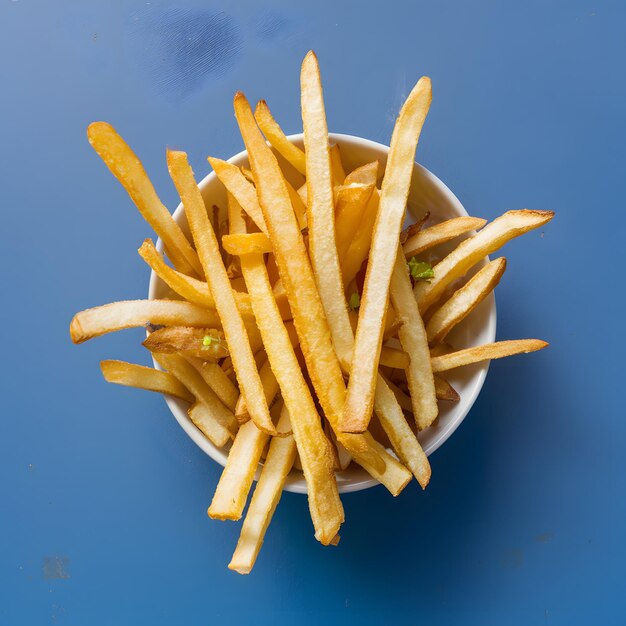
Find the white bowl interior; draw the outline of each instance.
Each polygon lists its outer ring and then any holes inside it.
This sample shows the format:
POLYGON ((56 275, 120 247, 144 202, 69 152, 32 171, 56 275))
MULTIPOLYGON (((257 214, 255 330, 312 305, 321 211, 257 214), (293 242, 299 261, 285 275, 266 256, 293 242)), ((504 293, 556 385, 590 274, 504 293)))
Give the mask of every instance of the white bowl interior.
MULTIPOLYGON (((419 434, 419 440, 428 456, 439 448, 453 433, 468 413, 481 389, 489 366, 486 362, 446 373, 446 377, 461 396, 459 403, 439 402, 440 414, 435 424, 419 434)), ((435 176, 423 167, 415 163, 408 203, 407 224, 422 216, 426 211, 430 212, 429 223, 435 223, 454 217, 468 215, 454 194, 435 176)), ((492 292, 450 335, 447 340, 458 349, 495 341, 496 319, 495 299, 492 292)), ((380 172, 384 171, 389 147, 368 140, 343 134, 330 134, 330 142, 339 144, 346 172, 377 159, 380 164, 380 172)), ((207 454, 222 466, 226 463, 228 448, 218 449, 193 425, 187 414, 188 403, 166 395, 166 401, 175 418, 192 440, 207 454)), ((346 470, 336 474, 340 493, 360 490, 379 484, 353 462, 346 470)), ((226 206, 226 192, 212 171, 198 184, 208 209, 213 205, 226 206)), ((285 490, 297 493, 306 493, 306 484, 300 472, 294 469, 286 481, 285 490)), ((149 298, 164 297, 168 287, 152 272, 149 286, 149 298)), ((291 183, 299 186, 304 178, 277 155, 291 183)), ((188 235, 188 227, 181 203, 174 213, 174 218, 188 235)), ((247 152, 241 152, 228 160, 239 166, 248 166, 247 152)), ((294 143, 302 147, 302 134, 288 137, 294 143)), ((446 252, 446 246, 440 246, 436 253, 446 252)), ((157 248, 162 252, 162 242, 157 240, 157 248)), ((488 261, 484 260, 476 269, 481 267, 488 261)), ((450 250, 457 242, 447 245, 450 250)))

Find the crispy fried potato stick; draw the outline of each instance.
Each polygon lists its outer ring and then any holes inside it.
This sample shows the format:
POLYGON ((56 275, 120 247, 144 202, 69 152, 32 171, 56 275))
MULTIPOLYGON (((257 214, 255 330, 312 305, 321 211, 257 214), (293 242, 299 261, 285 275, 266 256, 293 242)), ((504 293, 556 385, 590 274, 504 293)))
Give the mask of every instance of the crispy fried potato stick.
POLYGON ((220 255, 218 243, 207 215, 205 205, 184 152, 167 151, 168 168, 173 181, 181 197, 192 233, 222 325, 241 391, 245 397, 251 420, 262 430, 266 430, 271 435, 277 434, 271 419, 245 325, 237 307, 232 288, 220 255))
POLYGON ((334 475, 330 444, 323 432, 320 419, 296 356, 288 333, 283 323, 274 298, 262 254, 248 254, 240 257, 241 265, 270 364, 281 389, 283 399, 290 415, 293 432, 307 485, 309 506, 317 540, 326 545, 334 538, 344 520, 344 514, 334 475))
MULTIPOLYGON (((260 201, 275 248, 276 261, 287 291, 307 368, 325 414, 333 429, 337 433, 338 420, 345 397, 345 386, 339 363, 333 348, 327 323, 316 287, 309 259, 283 181, 282 173, 274 155, 268 147, 255 124, 249 105, 243 94, 238 92, 234 101, 235 112, 254 172, 260 201)), ((393 493, 399 493, 410 479, 410 473, 368 435, 361 436, 340 436, 339 440, 361 465, 393 493)))
POLYGON ((460 396, 448 381, 436 375, 434 377, 435 381, 435 385, 437 397, 438 400, 457 402, 460 400, 460 396))
POLYGON ((208 161, 219 179, 230 193, 235 197, 244 210, 259 228, 262 232, 267 234, 267 227, 257 199, 257 194, 254 186, 245 178, 240 169, 236 166, 220 159, 208 157, 208 161))
POLYGON ((185 357, 188 362, 197 370, 207 384, 214 392, 225 406, 232 412, 234 412, 240 394, 238 390, 225 373, 217 363, 207 362, 195 357, 185 357))
POLYGON ((379 361, 379 365, 393 368, 404 369, 410 367, 410 358, 408 353, 400 349, 388 346, 383 346, 381 350, 381 355, 379 361))
POLYGON ((190 403, 194 401, 194 397, 181 382, 170 373, 148 367, 116 360, 103 360, 100 364, 103 376, 107 382, 153 391, 174 396, 190 403))
POLYGON ((290 183, 285 179, 284 181, 287 188, 292 205, 294 211, 298 222, 299 228, 302 230, 307 227, 308 222, 306 205, 298 193, 290 183))
POLYGON ((421 430, 431 425, 438 415, 438 409, 434 379, 430 363, 430 353, 424 325, 413 294, 407 266, 401 247, 398 248, 396 259, 392 275, 390 289, 391 300, 397 317, 402 323, 398 335, 401 345, 410 357, 410 363, 406 370, 407 378, 417 427, 421 430))
MULTIPOLYGON (((343 185, 346 177, 345 169, 344 169, 342 161, 340 148, 338 144, 329 145, 329 152, 333 186, 338 186, 343 185)), ((310 52, 304 60, 303 66, 310 54, 314 56, 317 64, 317 60, 314 53, 310 52)), ((325 113, 324 118, 325 120, 325 113)))
POLYGON ((192 303, 175 300, 136 300, 116 302, 81 311, 74 316, 70 324, 70 335, 74 343, 81 343, 92 338, 111 332, 129 328, 144 326, 149 323, 160 325, 181 325, 217 328, 221 327, 221 322, 217 314, 214 310, 204 308, 192 303))
POLYGON ((165 261, 154 245, 151 239, 145 239, 138 251, 139 254, 148 265, 159 277, 164 282, 177 294, 189 301, 207 308, 216 308, 207 283, 182 273, 169 266, 165 261))
POLYGON ((355 233, 359 225, 370 198, 375 188, 374 184, 367 185, 357 183, 350 185, 346 185, 336 188, 336 200, 335 235, 336 239, 337 255, 340 260, 344 258, 349 248, 355 233))
POLYGON ((179 380, 195 397, 198 403, 202 404, 206 409, 206 418, 194 423, 212 443, 218 447, 222 447, 233 438, 238 426, 233 414, 222 403, 213 391, 204 381, 195 369, 182 357, 172 354, 157 354, 153 356, 157 362, 179 380))
POLYGON ((236 234, 232 233, 221 237, 225 250, 231 254, 239 256, 246 254, 263 254, 273 252, 272 245, 268 236, 262 233, 236 234))
POLYGON ((342 261, 342 275, 345 289, 352 282, 369 254, 375 222, 378 214, 380 199, 380 192, 375 189, 362 216, 362 219, 355 233, 351 243, 342 261))
POLYGON ((379 161, 374 161, 356 168, 345 177, 344 185, 359 184, 369 185, 372 184, 376 185, 378 175, 379 161))
POLYGON ((450 219, 443 222, 422 230, 411 236, 407 240, 403 245, 403 251, 407 259, 411 257, 468 232, 481 229, 486 224, 487 220, 474 217, 465 216, 450 219))
MULTIPOLYGON (((287 477, 293 465, 297 452, 293 435, 284 438, 272 437, 260 477, 254 491, 241 531, 237 546, 228 567, 241 574, 249 574, 254 565, 275 510, 281 497, 283 488, 287 477)), ((291 430, 288 410, 284 406, 276 430, 285 431, 291 430)))
POLYGON ((427 486, 431 476, 431 468, 425 453, 407 422, 393 392, 386 383, 384 378, 378 373, 377 380, 377 391, 375 397, 375 412, 394 449, 405 466, 409 468, 424 490, 427 486))
POLYGON ((95 122, 90 124, 87 131, 89 142, 115 176, 124 187, 144 218, 151 226, 163 242, 175 267, 185 273, 195 273, 202 276, 202 268, 196 253, 178 225, 160 200, 139 159, 110 124, 103 122, 95 122))
MULTIPOLYGON (((344 370, 350 370, 353 340, 344 292, 335 237, 335 220, 333 198, 333 184, 327 126, 318 61, 314 53, 309 51, 301 65, 301 102, 304 136, 307 178, 309 252, 316 282, 331 333, 333 344, 344 370)), ((341 177, 341 184, 345 178, 345 172, 334 172, 341 177)))
MULTIPOLYGON (((189 301, 208 308, 215 309, 215 304, 207 283, 181 273, 167 265, 162 257, 150 239, 146 239, 138 250, 139 254, 157 275, 175 292, 189 301)), ((236 301, 241 314, 248 317, 252 317, 252 311, 248 294, 237 291, 234 291, 236 301)))
POLYGON ((520 340, 506 340, 465 349, 439 356, 431 358, 431 364, 434 372, 441 372, 487 360, 496 359, 523 353, 528 353, 543 349, 549 345, 547 342, 536 339, 524 339, 520 340))
POLYGON ((152 352, 161 353, 181 353, 186 356, 195 356, 207 360, 216 361, 225 357, 229 354, 227 345, 221 332, 214 329, 176 326, 166 326, 151 332, 142 345, 152 352))
MULTIPOLYGON (((279 391, 279 385, 268 360, 266 360, 259 369, 259 373, 263 387, 267 405, 271 406, 279 391)), ((239 423, 245 422, 250 418, 244 396, 240 395, 235 408, 235 415, 239 423)))
POLYGON ((429 344, 434 345, 441 341, 453 328, 473 311, 495 287, 499 282, 506 268, 506 259, 502 257, 489 263, 470 279, 466 285, 459 289, 443 304, 435 312, 429 320, 426 328, 429 344))
POLYGON ((265 100, 260 100, 257 104, 254 114, 257 124, 273 148, 280 154, 301 174, 306 175, 305 152, 289 141, 279 125, 273 117, 265 100))
POLYGON ((252 421, 248 421, 240 427, 229 453, 226 465, 222 473, 208 511, 209 517, 222 520, 240 520, 246 502, 249 491, 263 451, 270 436, 265 432, 259 430, 252 421))
POLYGON ((448 255, 435 266, 435 278, 429 283, 422 281, 415 285, 414 294, 417 299, 420 311, 425 312, 436 302, 450 283, 463 275, 485 256, 494 252, 510 240, 527 232, 543 225, 552 219, 554 212, 548 211, 523 210, 508 211, 480 230, 475 236, 463 241, 448 255))
POLYGON ((402 108, 394 129, 381 194, 380 205, 374 231, 359 314, 351 372, 343 414, 340 423, 340 429, 344 432, 363 432, 366 428, 372 413, 378 364, 382 342, 383 329, 381 322, 387 308, 392 273, 414 165, 414 157, 420 133, 431 102, 431 90, 430 79, 422 77, 409 95, 402 108))

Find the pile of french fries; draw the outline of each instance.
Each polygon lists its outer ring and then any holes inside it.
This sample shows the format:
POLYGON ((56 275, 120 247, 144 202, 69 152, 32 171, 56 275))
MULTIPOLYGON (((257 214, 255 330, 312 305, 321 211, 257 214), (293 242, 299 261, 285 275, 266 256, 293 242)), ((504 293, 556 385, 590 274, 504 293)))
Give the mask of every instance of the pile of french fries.
POLYGON ((244 94, 236 93, 233 108, 249 157, 249 170, 209 156, 208 161, 227 192, 227 207, 206 207, 185 152, 167 150, 167 167, 183 204, 192 238, 186 236, 158 196, 138 158, 110 125, 99 121, 88 126, 89 142, 121 183, 162 242, 169 264, 149 238, 139 247, 139 254, 170 291, 167 299, 117 302, 79 312, 70 323, 71 338, 77 343, 120 329, 145 326, 149 333, 144 343, 162 370, 120 361, 102 361, 101 368, 106 381, 169 394, 189 403, 188 418, 218 448, 230 446, 228 458, 207 514, 214 519, 240 520, 258 467, 262 466, 229 568, 241 573, 250 573, 290 472, 303 472, 316 540, 336 546, 344 516, 335 475, 354 461, 396 496, 414 476, 425 489, 432 471, 416 435, 438 419, 438 401, 458 401, 459 396, 443 375, 448 370, 491 359, 538 350, 548 345, 537 339, 505 341, 455 351, 445 338, 498 284, 507 262, 501 257, 474 271, 481 261, 511 239, 548 223, 553 212, 523 210, 509 211, 490 223, 475 217, 460 217, 434 224, 426 217, 402 231, 417 143, 431 103, 431 81, 423 76, 408 96, 397 119, 384 173, 374 161, 345 173, 338 145, 330 146, 317 56, 309 51, 301 66, 301 92, 304 150, 289 142, 263 100, 253 112, 244 94), (451 253, 437 258, 438 245, 466 236, 451 253), (288 166, 300 175, 301 185, 291 185, 282 170, 288 166))

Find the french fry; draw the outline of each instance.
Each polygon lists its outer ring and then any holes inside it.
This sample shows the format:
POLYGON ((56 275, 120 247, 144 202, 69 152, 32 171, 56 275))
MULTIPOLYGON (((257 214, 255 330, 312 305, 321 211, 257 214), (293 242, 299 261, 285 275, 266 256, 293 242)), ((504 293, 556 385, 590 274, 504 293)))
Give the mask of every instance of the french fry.
POLYGON ((139 255, 158 276, 164 282, 177 294, 189 301, 207 308, 214 308, 215 305, 207 283, 182 273, 169 266, 165 261, 154 245, 151 239, 146 239, 138 250, 139 255))
POLYGON ((438 299, 451 282, 465 275, 466 272, 485 256, 496 251, 510 240, 543 225, 552 219, 554 212, 550 211, 537 211, 524 209, 520 210, 509 211, 485 226, 473 237, 463 241, 448 255, 435 266, 435 276, 430 283, 421 280, 415 285, 414 292, 421 312, 427 311, 438 299))
MULTIPOLYGON (((185 153, 170 150, 167 154, 168 168, 173 181, 181 197, 198 252, 222 325, 241 391, 245 397, 251 420, 262 430, 266 430, 271 435, 277 434, 271 419, 245 325, 237 307, 233 292, 220 255, 217 239, 208 219, 204 202, 185 153)), ((243 177, 237 167, 237 172, 243 177)))
MULTIPOLYGON (((330 162, 333 186, 338 186, 343 185, 346 177, 345 169, 344 169, 342 161, 340 148, 338 144, 333 144, 329 146, 330 162)), ((314 57, 317 64, 317 59, 312 51, 304 58, 303 65, 307 62, 307 58, 314 57)), ((307 172, 307 179, 312 175, 307 172)))
MULTIPOLYGON (((207 283, 186 275, 168 266, 150 239, 146 239, 138 250, 140 255, 157 275, 173 290, 185 299, 201 306, 214 309, 215 304, 207 283)), ((252 311, 248 294, 238 291, 234 291, 237 306, 243 316, 252 317, 252 311)))
POLYGON ((379 165, 378 161, 374 161, 358 167, 345 176, 344 185, 348 186, 354 184, 370 185, 371 184, 376 185, 379 165))
POLYGON ((223 246, 229 254, 240 256, 246 254, 263 254, 272 252, 272 245, 268 237, 263 233, 236 234, 232 233, 222 237, 223 246))
POLYGON ((345 288, 351 283, 361 268, 364 262, 368 257, 370 249, 374 227, 378 213, 380 200, 380 193, 376 188, 373 192, 349 247, 342 260, 342 275, 345 288))
POLYGON ((407 378, 417 427, 421 430, 431 425, 438 415, 438 408, 436 397, 435 383, 430 365, 430 356, 428 343, 424 325, 413 294, 407 266, 401 247, 398 247, 396 259, 391 279, 390 290, 391 299, 397 318, 402 324, 398 331, 398 337, 403 348, 409 355, 410 363, 406 370, 407 378))
POLYGON ((248 494, 263 451, 270 437, 266 432, 259 430, 251 420, 241 426, 235 438, 208 511, 209 517, 222 520, 236 520, 240 519, 245 506, 248 494))
MULTIPOLYGON (((265 216, 271 238, 275 245, 275 258, 283 278, 308 371, 325 414, 336 434, 338 433, 338 419, 345 399, 345 386, 339 364, 331 342, 329 330, 302 237, 295 218, 279 166, 273 154, 269 149, 255 124, 249 105, 243 94, 238 92, 234 101, 235 114, 247 149, 257 185, 260 203, 265 216)), ((338 439, 353 456, 355 460, 394 494, 399 493, 410 479, 410 473, 398 463, 368 435, 346 436, 338 434, 338 439)))
POLYGON ((437 399, 440 400, 453 402, 457 402, 460 400, 460 396, 448 381, 436 375, 434 376, 437 399))
POLYGON ((413 413, 413 407, 410 396, 404 393, 404 391, 389 379, 385 378, 385 381, 388 388, 393 392, 397 402, 402 410, 413 413))
POLYGON ((506 268, 506 259, 502 257, 489 263, 470 279, 466 285, 459 289, 443 304, 433 313, 426 326, 426 331, 428 339, 430 345, 434 345, 441 341, 453 328, 473 311, 495 287, 499 282, 506 268))
POLYGON ((81 343, 90 339, 107 333, 135 327, 140 327, 150 323, 160 325, 169 325, 220 328, 222 323, 214 310, 203 308, 193 303, 176 300, 135 300, 116 302, 81 311, 74 316, 70 324, 70 335, 74 343, 81 343))
POLYGON ((141 365, 114 360, 105 360, 100 363, 103 376, 107 382, 126 386, 139 388, 173 396, 188 402, 194 402, 194 397, 181 382, 170 373, 141 365))
POLYGON ((301 174, 306 175, 305 152, 289 141, 279 125, 274 119, 268 106, 265 100, 262 100, 257 103, 254 116, 259 127, 274 149, 280 154, 301 174))
POLYGON ((445 341, 441 341, 441 342, 430 348, 430 355, 431 357, 444 355, 455 351, 455 350, 450 344, 445 341))
POLYGON ((414 433, 408 424, 392 390, 387 385, 382 376, 378 373, 374 407, 376 414, 388 437, 395 451, 405 466, 409 468, 424 490, 427 486, 431 476, 431 467, 425 454, 414 433))
POLYGON ((309 52, 302 63, 301 74, 301 99, 307 178, 309 252, 316 282, 331 333, 333 344, 345 372, 349 370, 352 356, 353 340, 342 281, 335 236, 333 193, 333 176, 341 178, 340 185, 346 177, 338 155, 335 159, 335 170, 331 172, 331 159, 328 141, 328 133, 319 67, 315 53, 309 52))
POLYGON ((404 244, 406 241, 408 239, 421 231, 423 226, 430 217, 430 212, 426 211, 416 222, 410 224, 405 228, 401 231, 399 239, 400 244, 404 244))
POLYGON ((359 225, 370 198, 375 188, 374 184, 367 185, 356 183, 351 185, 346 185, 338 187, 335 192, 336 198, 335 203, 336 207, 335 211, 336 215, 335 220, 335 234, 337 251, 337 255, 340 260, 344 258, 352 241, 354 235, 359 225))
POLYGON ((393 368, 406 369, 410 367, 410 358, 408 353, 400 349, 388 346, 382 346, 379 362, 379 365, 393 368))
POLYGON ((378 363, 382 342, 383 329, 380 322, 387 309, 390 283, 395 260, 394 252, 397 248, 414 164, 414 157, 420 133, 430 105, 431 97, 430 79, 422 77, 412 91, 403 106, 393 132, 385 174, 383 179, 379 211, 374 230, 360 309, 349 383, 340 428, 344 432, 363 432, 366 428, 372 413, 378 363))
MULTIPOLYGON (((279 391, 279 385, 268 360, 265 360, 259 369, 259 373, 263 387, 266 401, 269 407, 271 406, 279 391)), ((235 410, 235 415, 239 423, 243 423, 249 419, 249 415, 245 398, 242 393, 238 399, 235 410)))
POLYGON ((195 397, 197 402, 203 405, 206 409, 206 416, 203 411, 204 419, 194 423, 212 443, 218 447, 222 447, 233 438, 238 426, 233 413, 226 408, 212 390, 205 382, 193 366, 180 356, 172 354, 155 354, 154 357, 157 362, 180 381, 195 397))
POLYGON ((299 228, 302 230, 307 227, 308 222, 306 205, 298 193, 290 183, 285 179, 285 184, 287 188, 292 205, 294 211, 298 222, 299 228))
MULTIPOLYGON (((252 570, 264 539, 265 534, 281 497, 283 488, 287 477, 293 465, 297 453, 295 441, 292 435, 284 438, 273 437, 270 443, 266 458, 243 523, 238 543, 228 567, 241 574, 248 574, 252 570)), ((288 410, 284 406, 276 430, 285 431, 291 430, 288 410)))
POLYGON ((207 362, 195 357, 189 357, 185 356, 186 360, 195 368, 207 384, 214 392, 220 400, 231 412, 235 411, 236 405, 240 394, 238 390, 225 373, 217 363, 207 362))
POLYGON ((520 340, 506 340, 465 349, 439 356, 431 358, 431 365, 434 372, 441 372, 487 360, 497 359, 523 353, 528 353, 543 349, 549 345, 547 342, 535 339, 524 339, 520 340))
POLYGON ((87 131, 89 142, 114 175, 124 187, 144 218, 150 225, 164 243, 169 256, 176 268, 185 273, 195 273, 202 277, 202 268, 195 251, 170 213, 160 200, 140 161, 131 149, 110 124, 103 122, 95 122, 90 124, 87 131))
POLYGON ((286 329, 283 323, 274 298, 262 254, 248 254, 240 257, 241 265, 270 364, 279 384, 285 405, 290 415, 293 432, 307 485, 309 506, 315 530, 315 537, 326 546, 337 533, 344 520, 344 514, 334 475, 330 445, 323 432, 320 418, 306 383, 286 329))
POLYGON ((257 194, 254 186, 245 178, 240 169, 236 166, 220 159, 208 157, 208 161, 219 179, 230 193, 235 197, 241 206, 263 233, 267 233, 267 227, 257 199, 257 194))
POLYGON ((176 326, 167 326, 156 330, 148 336, 142 345, 152 352, 159 353, 181 353, 186 356, 194 356, 207 360, 216 361, 229 355, 228 347, 221 332, 214 329, 176 326))
POLYGON ((403 244, 403 251, 407 259, 414 256, 461 235, 475 230, 479 230, 486 224, 487 220, 474 217, 465 216, 450 219, 425 229, 421 230, 406 240, 403 244))

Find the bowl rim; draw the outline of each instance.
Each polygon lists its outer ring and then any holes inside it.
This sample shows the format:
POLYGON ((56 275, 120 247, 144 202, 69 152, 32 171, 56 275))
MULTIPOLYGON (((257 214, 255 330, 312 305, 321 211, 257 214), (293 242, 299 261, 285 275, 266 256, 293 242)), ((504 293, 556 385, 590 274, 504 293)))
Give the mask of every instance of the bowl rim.
MULTIPOLYGON (((478 365, 472 390, 461 397, 461 408, 453 421, 449 422, 433 441, 423 450, 429 456, 437 450, 448 440, 461 424, 473 406, 483 387, 491 361, 486 361, 478 365)), ((178 405, 176 399, 164 394, 166 404, 176 420, 193 442, 212 459, 224 468, 228 454, 213 445, 196 427, 178 405)), ((434 174, 419 163, 414 162, 414 169, 440 191, 459 216, 469 216, 467 211, 453 192, 434 174)), ((341 144, 346 143, 388 153, 390 147, 375 141, 353 135, 338 133, 329 133, 329 142, 341 144)), ((489 341, 495 341, 497 320, 495 297, 493 291, 488 295, 489 307, 486 329, 489 341)), ((373 477, 338 484, 339 493, 355 492, 379 485, 373 477)), ((303 479, 293 480, 288 479, 283 490, 295 493, 307 494, 306 485, 303 479)), ((148 299, 155 299, 159 278, 151 269, 148 291, 148 299)), ((215 171, 211 171, 197 184, 202 192, 216 177, 215 171)), ((245 149, 227 159, 229 163, 236 163, 248 157, 245 149)), ((295 143, 303 143, 303 133, 287 135, 287 139, 295 143)), ((181 201, 172 215, 176 222, 185 211, 181 201)), ((163 242, 158 237, 155 246, 159 252, 163 252, 163 242)), ((257 469, 253 480, 258 480, 260 469, 257 469)), ((162 369, 153 357, 154 366, 158 369, 162 369)), ((490 257, 486 257, 484 262, 488 262, 490 257)))

